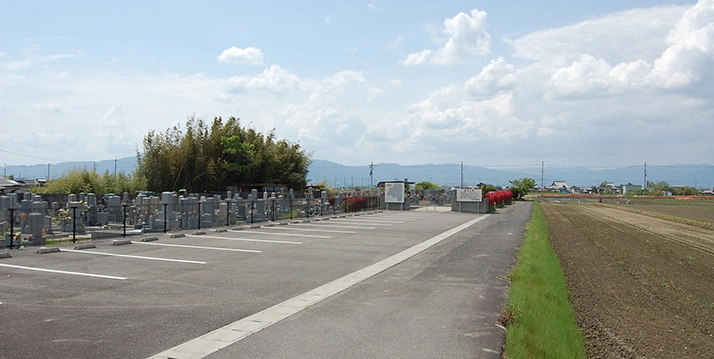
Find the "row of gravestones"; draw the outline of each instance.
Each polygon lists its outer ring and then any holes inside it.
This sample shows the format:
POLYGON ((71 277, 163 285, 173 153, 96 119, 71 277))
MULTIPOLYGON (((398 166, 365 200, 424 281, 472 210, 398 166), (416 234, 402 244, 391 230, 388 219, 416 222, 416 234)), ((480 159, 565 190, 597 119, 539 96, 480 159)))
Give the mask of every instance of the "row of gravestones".
MULTIPOLYGON (((151 196, 139 195, 131 201, 127 192, 120 196, 113 194, 104 195, 101 206, 95 193, 69 194, 67 200, 67 205, 63 208, 56 202, 52 202, 51 206, 38 195, 23 192, 21 198, 16 192, 0 198, 0 233, 9 232, 11 217, 14 221, 13 226, 19 226, 19 233, 31 236, 33 245, 45 245, 45 236, 53 234, 52 220, 60 211, 64 211, 59 228, 62 233, 86 233, 86 227, 105 225, 111 223, 121 223, 126 220, 130 226, 147 231, 182 229, 208 228, 222 224, 234 223, 239 219, 251 222, 262 222, 279 218, 287 213, 292 217, 293 208, 297 208, 296 217, 302 217, 330 212, 326 191, 322 192, 319 200, 314 197, 312 191, 308 190, 301 202, 296 202, 292 188, 287 195, 263 192, 261 198, 254 188, 245 200, 237 194, 227 193, 227 200, 222 201, 220 194, 209 197, 194 195, 180 196, 175 192, 163 192, 160 196, 151 196)), ((340 209, 345 195, 338 195, 331 210, 334 213, 340 209)))
POLYGON ((24 193, 21 198, 17 193, 11 193, 7 195, 0 196, 0 233, 4 234, 5 240, 9 246, 11 233, 16 233, 20 235, 26 235, 26 238, 32 239, 32 245, 45 245, 44 239, 46 234, 52 234, 51 224, 52 218, 46 215, 48 208, 48 203, 42 200, 40 196, 24 193), (19 226, 19 232, 14 232, 15 226, 19 226))

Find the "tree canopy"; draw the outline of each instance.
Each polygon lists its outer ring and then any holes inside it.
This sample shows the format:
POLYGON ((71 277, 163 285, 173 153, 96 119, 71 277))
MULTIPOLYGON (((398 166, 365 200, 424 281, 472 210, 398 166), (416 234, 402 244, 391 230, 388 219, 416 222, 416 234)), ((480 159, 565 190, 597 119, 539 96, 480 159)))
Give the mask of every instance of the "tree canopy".
POLYGON ((438 185, 438 184, 427 181, 423 181, 415 184, 415 188, 420 189, 426 190, 431 189, 437 189, 442 187, 438 185))
POLYGON ((521 199, 536 185, 536 181, 531 178, 524 178, 520 179, 514 179, 509 182, 514 185, 511 189, 516 199, 521 199))
POLYGON ((106 170, 103 175, 99 175, 95 170, 88 170, 86 167, 81 169, 77 168, 64 173, 58 178, 53 180, 49 180, 46 185, 42 187, 38 186, 33 187, 32 192, 37 194, 48 193, 97 193, 101 194, 114 193, 119 194, 125 192, 133 193, 144 189, 145 185, 144 178, 136 175, 136 172, 128 175, 123 172, 116 174, 111 174, 106 170))
POLYGON ((201 118, 189 117, 184 129, 177 125, 162 132, 151 131, 143 138, 143 151, 137 153, 138 166, 137 170, 146 180, 148 190, 159 191, 176 191, 183 188, 190 192, 200 192, 223 191, 229 186, 241 184, 270 183, 286 185, 292 187, 305 185, 308 168, 311 162, 310 156, 301 149, 300 145, 277 139, 273 130, 266 135, 251 128, 247 129, 241 126, 239 118, 231 117, 224 121, 221 117, 215 117, 209 127, 201 118))

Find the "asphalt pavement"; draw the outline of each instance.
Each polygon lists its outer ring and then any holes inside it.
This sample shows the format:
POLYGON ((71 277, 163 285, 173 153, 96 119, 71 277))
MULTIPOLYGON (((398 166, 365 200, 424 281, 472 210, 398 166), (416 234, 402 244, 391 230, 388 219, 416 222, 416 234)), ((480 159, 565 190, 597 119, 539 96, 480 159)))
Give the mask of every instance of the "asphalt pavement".
POLYGON ((181 232, 185 237, 158 234, 132 238, 132 242, 94 241, 95 248, 76 249, 72 246, 61 246, 59 252, 37 254, 37 248, 7 251, 11 258, 0 258, 0 358, 336 358, 500 358, 506 331, 498 325, 498 312, 506 301, 507 284, 504 278, 512 266, 532 205, 521 201, 490 215, 443 212, 427 206, 418 211, 395 211, 300 221, 259 228, 235 227, 181 232), (146 237, 157 237, 155 241, 140 242, 146 237))

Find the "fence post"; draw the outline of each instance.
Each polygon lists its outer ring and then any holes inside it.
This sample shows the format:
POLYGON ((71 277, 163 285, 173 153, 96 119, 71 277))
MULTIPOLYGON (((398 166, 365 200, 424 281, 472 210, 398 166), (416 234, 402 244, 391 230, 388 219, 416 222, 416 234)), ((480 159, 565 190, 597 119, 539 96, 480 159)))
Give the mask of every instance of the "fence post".
POLYGON ((166 233, 167 231, 167 211, 168 203, 165 203, 163 204, 164 208, 164 226, 163 233, 166 233))
POLYGON ((72 210, 72 219, 73 223, 72 234, 72 242, 75 243, 76 243, 76 211, 77 207, 73 205, 72 210))
POLYGON ((230 219, 231 205, 231 201, 229 198, 227 201, 227 210, 226 217, 227 215, 226 223, 227 228, 230 224, 230 219))
POLYGON ((126 237, 126 225, 127 207, 128 205, 125 201, 123 204, 122 202, 123 212, 123 237, 126 237))
POLYGON ((10 213, 10 249, 13 249, 14 233, 14 214, 15 208, 11 208, 9 209, 10 213))
POLYGON ((201 228, 202 215, 201 214, 201 204, 200 197, 197 203, 198 205, 198 209, 197 218, 198 216, 197 225, 197 229, 200 230, 201 228))

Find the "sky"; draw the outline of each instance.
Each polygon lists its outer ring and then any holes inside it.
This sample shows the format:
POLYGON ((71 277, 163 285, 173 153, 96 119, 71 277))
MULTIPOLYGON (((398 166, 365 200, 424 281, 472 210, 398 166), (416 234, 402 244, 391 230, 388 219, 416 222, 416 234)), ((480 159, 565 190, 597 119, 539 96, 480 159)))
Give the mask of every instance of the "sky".
POLYGON ((438 1, 157 1, 0 1, 0 163, 10 165, 105 160, 137 155, 146 133, 182 126, 191 115, 209 122, 218 116, 240 118, 242 125, 298 144, 313 158, 349 165, 396 163, 404 165, 460 163, 497 169, 542 164, 599 168, 643 164, 714 164, 714 0, 686 1, 438 1))

